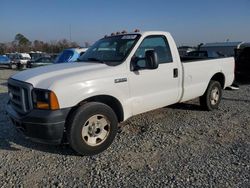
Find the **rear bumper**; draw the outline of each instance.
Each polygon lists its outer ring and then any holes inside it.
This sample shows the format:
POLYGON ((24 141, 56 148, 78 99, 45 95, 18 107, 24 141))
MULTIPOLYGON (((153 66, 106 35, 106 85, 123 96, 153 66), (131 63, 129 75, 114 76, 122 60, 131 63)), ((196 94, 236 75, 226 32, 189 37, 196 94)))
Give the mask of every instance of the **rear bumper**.
POLYGON ((8 63, 0 63, 0 66, 8 66, 8 67, 12 64, 8 63))
POLYGON ((10 104, 7 104, 6 110, 12 122, 18 130, 22 132, 25 136, 36 142, 44 143, 49 144, 59 144, 61 143, 63 138, 65 125, 65 121, 70 110, 70 108, 62 109, 53 111, 49 110, 31 110, 28 114, 22 115, 18 114, 11 106, 10 104))

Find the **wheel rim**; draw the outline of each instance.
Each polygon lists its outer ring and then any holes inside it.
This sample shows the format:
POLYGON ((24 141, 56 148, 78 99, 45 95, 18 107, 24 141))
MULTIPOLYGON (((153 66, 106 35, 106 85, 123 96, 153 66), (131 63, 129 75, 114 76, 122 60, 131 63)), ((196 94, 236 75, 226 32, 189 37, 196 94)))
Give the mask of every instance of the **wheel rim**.
POLYGON ((211 95, 210 100, 212 105, 216 105, 218 103, 220 95, 219 89, 216 87, 211 91, 211 95))
POLYGON ((106 117, 100 114, 98 114, 90 117, 84 124, 82 130, 82 137, 84 142, 88 145, 93 146, 97 146, 103 143, 107 138, 110 132, 110 123, 106 117))

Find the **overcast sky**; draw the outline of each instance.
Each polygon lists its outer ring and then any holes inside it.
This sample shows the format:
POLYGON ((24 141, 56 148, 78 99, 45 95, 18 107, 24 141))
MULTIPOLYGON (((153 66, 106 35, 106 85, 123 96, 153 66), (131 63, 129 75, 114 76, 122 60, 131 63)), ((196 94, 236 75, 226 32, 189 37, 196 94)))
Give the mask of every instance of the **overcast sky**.
POLYGON ((63 39, 63 38, 70 39, 70 27, 71 29, 71 40, 78 42, 81 46, 86 41, 91 43, 111 32, 125 30, 131 31, 138 27, 141 30, 161 30, 171 32, 176 40, 178 45, 195 45, 202 42, 219 42, 228 40, 233 41, 250 41, 250 0, 209 0, 205 1, 199 0, 174 0, 170 1, 166 0, 105 0, 0 0, 0 42, 7 42, 12 41, 17 33, 25 35, 28 39, 32 41, 36 39, 47 41, 63 39))

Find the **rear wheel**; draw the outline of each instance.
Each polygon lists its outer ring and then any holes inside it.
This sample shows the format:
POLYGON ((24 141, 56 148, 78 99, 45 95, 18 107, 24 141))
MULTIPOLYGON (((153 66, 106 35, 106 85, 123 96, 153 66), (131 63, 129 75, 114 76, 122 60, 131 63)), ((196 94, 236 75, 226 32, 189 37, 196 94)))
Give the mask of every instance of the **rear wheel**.
POLYGON ((221 100, 222 94, 222 89, 220 83, 217 81, 211 80, 206 91, 204 95, 200 97, 200 103, 203 108, 207 110, 211 111, 215 109, 218 109, 219 104, 221 100))
POLYGON ((21 63, 17 63, 17 69, 20 70, 22 69, 22 64, 21 63))
POLYGON ((117 132, 118 121, 116 116, 112 109, 108 106, 104 104, 96 102, 91 102, 85 104, 81 106, 73 113, 69 119, 67 131, 67 138, 71 147, 77 152, 82 155, 94 155, 99 153, 103 151, 109 147, 114 139, 117 132))

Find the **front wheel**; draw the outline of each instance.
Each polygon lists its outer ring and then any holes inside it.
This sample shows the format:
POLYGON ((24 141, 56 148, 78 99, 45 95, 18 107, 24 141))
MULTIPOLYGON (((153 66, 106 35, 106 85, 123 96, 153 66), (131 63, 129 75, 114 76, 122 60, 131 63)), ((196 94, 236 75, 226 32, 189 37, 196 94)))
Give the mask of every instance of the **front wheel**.
POLYGON ((113 110, 108 106, 104 104, 96 102, 91 102, 85 104, 81 106, 75 111, 71 115, 68 122, 67 133, 67 138, 71 147, 78 153, 82 155, 94 155, 99 153, 103 151, 109 147, 113 141, 115 137, 117 132, 118 122, 117 118, 113 110))
POLYGON ((221 84, 217 81, 211 80, 206 91, 204 95, 200 97, 200 103, 203 108, 209 111, 211 111, 215 109, 218 109, 219 104, 221 100, 222 94, 222 89, 221 84))

